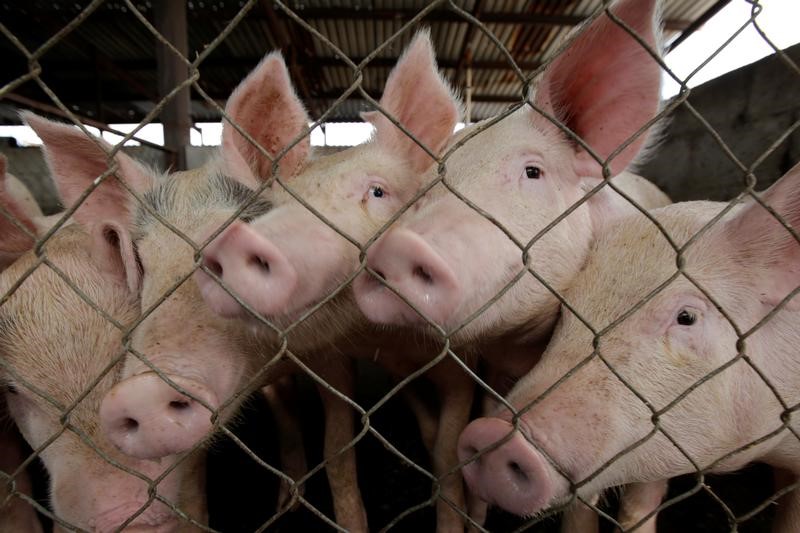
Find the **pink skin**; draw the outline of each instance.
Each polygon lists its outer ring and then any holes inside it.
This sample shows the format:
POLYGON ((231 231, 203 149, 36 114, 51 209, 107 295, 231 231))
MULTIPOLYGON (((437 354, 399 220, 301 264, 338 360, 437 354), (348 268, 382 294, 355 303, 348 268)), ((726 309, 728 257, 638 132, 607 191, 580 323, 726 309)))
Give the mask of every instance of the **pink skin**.
MULTIPOLYGON (((159 501, 150 502, 147 482, 121 469, 132 469, 151 481, 167 473, 157 486, 158 494, 201 523, 206 521, 202 452, 186 458, 182 463, 141 461, 120 454, 99 430, 99 411, 102 398, 112 385, 113 369, 92 388, 92 384, 120 354, 122 333, 85 303, 50 268, 37 268, 10 296, 0 308, 0 318, 6 325, 1 339, 3 364, 0 376, 3 398, 11 418, 33 450, 44 447, 39 455, 49 473, 51 501, 54 515, 68 527, 105 533, 118 530, 123 523, 132 519, 125 531, 160 533, 196 530, 159 501), (70 427, 84 434, 91 446, 61 422, 62 408, 55 408, 51 401, 62 407, 76 404, 68 419, 70 427), (106 461, 103 456, 117 462, 121 468, 106 461)), ((92 301, 124 325, 136 318, 136 300, 129 290, 121 262, 109 262, 117 243, 101 228, 95 228, 92 236, 74 225, 61 228, 46 244, 46 256, 92 301)), ((0 291, 3 295, 38 261, 32 251, 33 241, 18 226, 9 226, 0 233, 0 249, 5 259, 14 263, 1 265, 0 291)), ((3 186, 0 190, 0 202, 26 228, 44 227, 45 221, 30 218, 3 186)), ((35 527, 18 530, 36 531, 35 527)), ((54 530, 63 531, 61 523, 54 530)))
MULTIPOLYGON (((98 257, 103 263, 119 266, 129 287, 137 289, 145 317, 132 334, 132 350, 121 372, 121 380, 105 398, 100 423, 112 443, 144 459, 201 446, 213 436, 212 418, 224 425, 248 393, 298 368, 292 362, 272 360, 281 349, 273 339, 255 339, 250 325, 221 318, 204 305, 199 288, 190 276, 195 269, 195 249, 160 221, 165 219, 195 242, 201 243, 247 202, 242 218, 253 218, 270 207, 262 197, 251 204, 252 189, 271 176, 273 162, 239 133, 226 125, 220 155, 202 168, 163 177, 154 176, 121 152, 110 161, 117 166, 116 174, 102 183, 74 214, 79 224, 96 229, 117 245, 115 251, 98 257), (162 218, 152 217, 115 179, 125 180, 162 218), (183 396, 177 396, 168 380, 178 385, 183 396), (152 376, 154 367, 166 378, 152 376)), ((280 161, 280 177, 289 178, 305 163, 309 147, 307 133, 308 118, 291 85, 288 71, 279 53, 269 54, 232 94, 226 106, 226 113, 270 154, 284 153, 280 161)), ((44 141, 45 154, 67 206, 75 202, 96 178, 108 170, 110 146, 69 127, 31 116, 26 119, 44 141)), ((358 491, 354 450, 350 448, 339 454, 354 437, 351 407, 335 398, 323 398, 327 420, 340 421, 326 426, 325 439, 326 463, 337 523, 350 531, 367 530, 366 516, 358 491)), ((311 368, 347 395, 353 395, 351 380, 335 376, 344 365, 327 357, 327 352, 311 368)), ((326 320, 298 329, 298 338, 326 346, 338 331, 336 321, 326 320)), ((293 341, 292 349, 302 349, 303 345, 293 341)), ((275 436, 283 447, 285 435, 275 436)))
MULTIPOLYGON (((7 417, 5 402, 0 400, 0 470, 6 475, 0 475, 0 531, 24 531, 34 533, 40 533, 42 528, 33 507, 21 498, 12 496, 5 476, 14 474, 26 458, 23 454, 19 435, 15 428, 8 426, 2 419, 7 417)), ((31 232, 36 235, 35 219, 43 215, 27 189, 17 180, 7 172, 7 162, 4 156, 0 155, 0 204, 31 232)), ((0 242, 0 271, 33 245, 31 239, 3 215, 0 221, 0 234, 5 237, 0 242)), ((29 496, 32 494, 32 484, 27 472, 23 470, 14 476, 15 492, 29 496)))
MULTIPOLYGON (((382 275, 391 287, 421 311, 414 311, 399 297, 370 275, 361 275, 353 284, 356 301, 368 319, 381 324, 424 325, 432 321, 446 330, 455 347, 489 343, 479 351, 491 374, 502 376, 504 367, 517 367, 508 376, 519 376, 518 368, 534 365, 537 358, 521 346, 535 346, 546 341, 558 315, 558 299, 536 277, 523 272, 526 266, 524 252, 504 232, 511 234, 523 247, 601 182, 602 168, 590 153, 563 133, 537 111, 525 106, 493 125, 477 124, 458 133, 450 144, 455 146, 445 159, 448 186, 492 216, 505 232, 444 188, 437 185, 368 249, 368 266, 382 275), (513 286, 475 318, 470 318, 512 282, 513 286), (510 345, 521 360, 509 366, 510 345)), ((625 171, 644 152, 646 133, 634 138, 638 129, 657 116, 661 70, 651 54, 603 14, 571 41, 570 47, 547 68, 530 98, 536 108, 555 116, 580 137, 609 168, 614 184, 646 209, 666 205, 670 201, 650 183, 625 171), (617 146, 633 141, 612 158, 617 146)), ((550 229, 531 246, 527 265, 562 295, 585 262, 593 238, 610 220, 635 210, 625 199, 607 186, 550 229)), ((655 20, 655 1, 618 1, 611 9, 651 47, 658 49, 659 34, 655 20)))
MULTIPOLYGON (((507 399, 520 415, 518 433, 506 422, 512 415, 503 409, 496 417, 475 420, 460 437, 459 456, 465 461, 480 453, 480 458, 466 466, 466 480, 475 490, 507 510, 524 516, 569 499, 569 480, 578 484, 597 473, 596 477, 578 489, 583 496, 617 484, 652 481, 695 471, 690 461, 659 431, 602 470, 602 464, 647 435, 653 427, 651 411, 595 356, 552 390, 547 390, 592 353, 592 335, 566 308, 552 341, 536 368, 516 385, 507 399), (516 468, 518 464, 527 477, 526 483, 502 484, 516 468), (512 430, 512 438, 490 451, 486 450, 507 437, 512 430)), ((780 428, 783 408, 763 379, 768 380, 788 406, 800 401, 797 384, 800 307, 796 299, 784 301, 799 284, 800 244, 772 215, 752 199, 726 215, 688 248, 685 257, 686 272, 729 313, 741 331, 749 331, 782 301, 784 307, 747 336, 745 352, 764 379, 741 359, 694 389, 659 417, 660 427, 676 440, 694 462, 710 472, 732 472, 753 461, 762 461, 800 477, 800 443, 786 428, 754 446, 746 446, 780 428)), ((681 276, 600 338, 599 350, 616 372, 657 410, 662 410, 697 382, 737 357, 737 335, 728 321, 693 283, 681 276)), ((639 214, 622 219, 602 232, 586 266, 567 293, 567 301, 595 328, 603 331, 674 273, 675 252, 652 223, 639 214)), ((722 209, 725 204, 690 202, 651 211, 680 247, 722 209)), ((800 164, 762 195, 762 200, 794 227, 800 226, 800 164)), ((796 531, 800 525, 800 497, 795 490, 782 501, 773 529, 778 532, 796 531)), ((798 423, 788 422, 796 432, 798 423)))
POLYGON ((496 418, 476 419, 462 434, 459 443, 459 455, 468 458, 476 455, 479 451, 496 444, 500 435, 510 435, 509 439, 491 452, 464 466, 463 473, 465 480, 480 498, 491 504, 498 503, 504 508, 512 511, 545 505, 552 497, 549 492, 553 484, 549 479, 549 473, 544 460, 525 439, 509 422, 496 418), (503 499, 495 503, 495 495, 499 495, 503 499))
MULTIPOLYGON (((381 239, 370 249, 375 259, 369 266, 385 279, 399 292, 415 302, 430 302, 434 305, 425 308, 428 313, 427 319, 441 324, 453 313, 459 302, 459 298, 462 293, 458 278, 450 267, 420 235, 412 231, 403 229, 392 232, 392 238, 381 239)), ((399 301, 398 297, 390 292, 384 285, 374 278, 362 276, 357 283, 360 289, 370 293, 364 303, 369 315, 378 323, 392 323, 425 324, 422 316, 400 301, 399 305, 381 305, 381 300, 389 299, 399 301)))
POLYGON ((212 392, 198 383, 175 376, 166 376, 179 388, 188 391, 191 396, 186 396, 171 386, 164 387, 165 381, 155 373, 144 373, 131 377, 111 390, 103 403, 99 413, 101 420, 106 421, 106 431, 117 447, 125 454, 144 459, 156 459, 185 451, 204 438, 212 429, 210 419, 212 412, 207 406, 216 410, 218 403, 212 392), (176 432, 172 430, 178 426, 184 431, 176 432), (116 400, 119 395, 123 400, 116 400))
MULTIPOLYGON (((368 266, 384 274, 389 284, 437 324, 454 333, 451 337, 458 345, 476 338, 494 337, 511 332, 534 341, 543 340, 549 334, 557 312, 558 301, 549 290, 531 275, 524 275, 498 300, 465 326, 461 324, 496 295, 524 269, 523 251, 496 226, 443 187, 435 187, 368 250, 368 266)), ((446 155, 446 180, 450 186, 490 215, 524 246, 602 181, 602 168, 591 155, 535 110, 526 105, 490 127, 480 123, 458 132, 451 144, 466 141, 446 155)), ((630 36, 603 14, 575 38, 567 50, 548 66, 531 98, 534 106, 560 119, 602 158, 607 158, 658 113, 660 69, 656 61, 630 36)), ((530 249, 529 265, 555 289, 563 292, 584 262, 593 235, 605 221, 634 209, 621 196, 606 186, 537 241, 530 249)), ((357 302, 369 320, 386 324, 422 324, 424 319, 390 291, 366 274, 353 284, 357 302)), ((665 205, 669 200, 648 182, 623 171, 641 155, 647 135, 641 135, 608 163, 615 184, 647 208, 665 205)), ((620 1, 611 9, 656 49, 659 36, 654 22, 655 1, 620 1)))

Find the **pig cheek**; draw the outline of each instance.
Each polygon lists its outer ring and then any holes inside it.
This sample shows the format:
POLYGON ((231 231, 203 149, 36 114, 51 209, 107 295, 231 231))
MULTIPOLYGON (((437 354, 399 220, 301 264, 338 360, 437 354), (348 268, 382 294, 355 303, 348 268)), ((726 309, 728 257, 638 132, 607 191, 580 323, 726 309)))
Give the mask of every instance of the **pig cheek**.
MULTIPOLYGON (((591 362, 552 390, 529 411, 521 416, 533 435, 534 439, 553 461, 567 473, 573 482, 578 482, 588 475, 615 451, 615 446, 611 439, 615 425, 608 409, 599 407, 609 405, 612 396, 607 377, 602 371, 602 362, 591 362)), ((549 387, 545 382, 536 380, 536 369, 515 387, 509 399, 518 410, 532 404, 549 387)))
MULTIPOLYGON (((162 319, 153 315, 140 327, 134 339, 134 346, 164 373, 192 380, 206 385, 214 391, 220 401, 224 401, 231 396, 242 382, 247 358, 239 347, 239 342, 231 342, 227 339, 239 337, 228 330, 231 323, 218 318, 205 309, 191 313, 168 308, 166 301, 164 311, 173 311, 162 319), (190 323, 181 328, 172 320, 168 320, 170 316, 193 316, 194 323, 190 323), (185 334, 179 334, 175 328, 180 328, 185 334)), ((132 364, 127 367, 124 376, 129 377, 150 369, 137 359, 129 356, 128 362, 132 364)))
POLYGON ((48 419, 43 412, 37 412, 37 407, 28 399, 21 397, 21 394, 13 395, 7 393, 6 398, 9 413, 26 441, 33 448, 40 446, 48 438, 57 431, 55 420, 48 424, 48 419))
MULTIPOLYGON (((286 310, 285 317, 293 321, 305 310, 323 299, 358 268, 358 249, 325 223, 309 213, 307 216, 299 219, 290 239, 276 241, 296 270, 299 281, 297 290, 292 299, 292 308, 286 310)), ((339 213, 329 218, 337 228, 358 241, 362 241, 361 234, 365 225, 364 217, 358 213, 339 213)))
POLYGON ((84 453, 76 442, 68 442, 66 436, 62 435, 41 452, 39 456, 47 470, 50 480, 51 503, 56 514, 78 525, 87 525, 79 518, 88 516, 93 502, 87 502, 85 493, 83 489, 87 483, 91 483, 94 475, 79 459, 84 453))

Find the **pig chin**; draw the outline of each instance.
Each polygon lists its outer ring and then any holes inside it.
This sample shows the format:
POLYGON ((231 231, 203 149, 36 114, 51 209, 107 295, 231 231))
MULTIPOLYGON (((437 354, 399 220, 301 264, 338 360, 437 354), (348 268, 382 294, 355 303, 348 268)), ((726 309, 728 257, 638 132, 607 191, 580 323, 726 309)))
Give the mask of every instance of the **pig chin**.
POLYGON ((353 284, 353 288, 357 305, 368 320, 377 324, 407 326, 420 326, 427 323, 424 318, 417 313, 400 298, 389 289, 377 281, 370 275, 365 273, 356 278, 353 284))
MULTIPOLYGON (((181 530, 179 522, 164 505, 158 502, 154 502, 130 522, 122 531, 128 533, 172 533, 181 530)), ((142 508, 145 502, 129 502, 102 513, 93 520, 89 530, 95 533, 110 533, 116 531, 142 508)))

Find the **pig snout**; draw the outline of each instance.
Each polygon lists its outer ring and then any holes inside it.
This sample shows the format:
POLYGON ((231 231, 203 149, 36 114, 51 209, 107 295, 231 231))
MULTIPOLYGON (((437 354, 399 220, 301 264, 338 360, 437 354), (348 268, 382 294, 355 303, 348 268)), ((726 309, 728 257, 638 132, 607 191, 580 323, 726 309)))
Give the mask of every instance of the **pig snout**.
MULTIPOLYGON (((446 322, 456 310, 462 295, 460 286, 454 272, 441 256, 419 234, 406 229, 392 230, 377 241, 368 252, 368 266, 379 274, 395 289, 412 303, 429 318, 440 325, 446 322)), ((365 315, 375 323, 423 323, 423 318, 374 277, 365 273, 357 279, 354 286, 357 301, 365 315)))
MULTIPOLYGON (((297 273, 287 258, 274 244, 241 221, 235 221, 205 248, 203 255, 203 265, 216 275, 244 301, 259 313, 265 315, 273 315, 282 311, 288 304, 297 284, 297 273)), ((239 316, 244 311, 239 303, 218 283, 202 270, 197 270, 194 275, 203 297, 212 310, 222 316, 230 317, 239 316)))
POLYGON ((509 422, 496 418, 481 418, 470 423, 460 436, 458 444, 458 456, 461 463, 479 454, 477 458, 463 467, 463 475, 470 489, 486 502, 497 505, 510 512, 522 516, 529 515, 547 505, 552 498, 553 488, 545 459, 509 422), (483 450, 506 438, 513 431, 511 437, 494 449, 484 452, 483 450))
MULTIPOLYGON (((110 441, 125 454, 141 459, 155 459, 186 451, 207 436, 212 429, 211 414, 208 408, 196 400, 179 392, 155 373, 149 372, 131 377, 119 383, 111 389, 103 400, 100 411, 101 427, 110 441)), ((214 409, 218 407, 216 395, 205 386, 195 381, 170 375, 170 379, 192 396, 214 409)))

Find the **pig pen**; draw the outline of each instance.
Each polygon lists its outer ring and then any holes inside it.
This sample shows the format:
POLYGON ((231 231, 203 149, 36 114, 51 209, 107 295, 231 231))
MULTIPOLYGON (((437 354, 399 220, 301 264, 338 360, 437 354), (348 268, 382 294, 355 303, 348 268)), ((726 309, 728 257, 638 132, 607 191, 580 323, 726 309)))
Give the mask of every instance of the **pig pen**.
MULTIPOLYGON (((800 119, 800 47, 794 47, 690 90, 689 96, 669 113, 663 139, 639 173, 653 181, 676 201, 702 199, 729 200, 741 192, 747 180, 743 167, 757 176, 756 190, 763 190, 800 160, 800 137, 796 132, 800 119), (727 152, 736 155, 741 166, 727 152)), ((436 524, 435 507, 431 502, 431 479, 419 470, 433 470, 414 416, 400 395, 394 394, 368 418, 371 426, 411 462, 406 462, 368 431, 356 444, 359 483, 372 530, 433 531, 436 524)), ((279 486, 278 478, 264 469, 234 440, 221 434, 210 446, 207 471, 209 526, 211 531, 238 532, 266 530, 291 532, 336 530, 329 521, 333 514, 331 498, 323 469, 318 469, 304 487, 304 496, 314 509, 303 506, 274 518, 279 486), (329 517, 326 523, 317 514, 329 517)), ((734 473, 706 476, 701 481, 692 474, 671 480, 666 501, 673 502, 658 514, 658 531, 731 531, 737 517, 745 517, 736 531, 753 532, 770 531, 775 505, 768 503, 775 493, 771 470, 761 464, 734 473)), ((279 430, 263 397, 252 394, 229 428, 251 452, 270 465, 281 465, 276 440, 269 437, 279 430)), ((0 151, 8 157, 10 170, 26 183, 48 213, 57 211, 57 198, 44 165, 29 148, 21 149, 2 143, 0 151)), ((323 411, 311 378, 296 377, 301 393, 297 407, 310 468, 323 464, 323 411)), ((356 401, 365 411, 383 400, 394 385, 386 372, 368 362, 358 361, 356 401)), ((493 507, 484 526, 487 531, 559 531, 558 516, 524 520, 493 507)), ((48 509, 47 475, 38 459, 27 468, 34 480, 34 498, 44 510, 48 509)), ((173 155, 154 147, 137 149, 162 169, 175 163, 173 155)), ((611 518, 617 516, 618 500, 612 490, 597 506, 611 518)), ((302 7, 276 2, 274 11, 302 14, 302 7)), ((16 85, 27 80, 16 78, 0 89, 0 104, 16 85)), ((421 398, 435 406, 435 394, 422 383, 421 398)), ((600 518, 600 531, 614 531, 613 521, 600 518)), ((425 7, 413 6, 425 14, 448 3, 438 2, 425 7)), ((481 20, 480 8, 474 6, 466 12, 481 20)), ((40 515, 48 530, 53 524, 46 514, 40 515)), ((11 104, 25 108, 24 99, 9 100, 11 104)), ((470 22, 468 26, 490 31, 486 25, 470 22)), ((480 404, 473 405, 473 416, 479 416, 480 404)))

